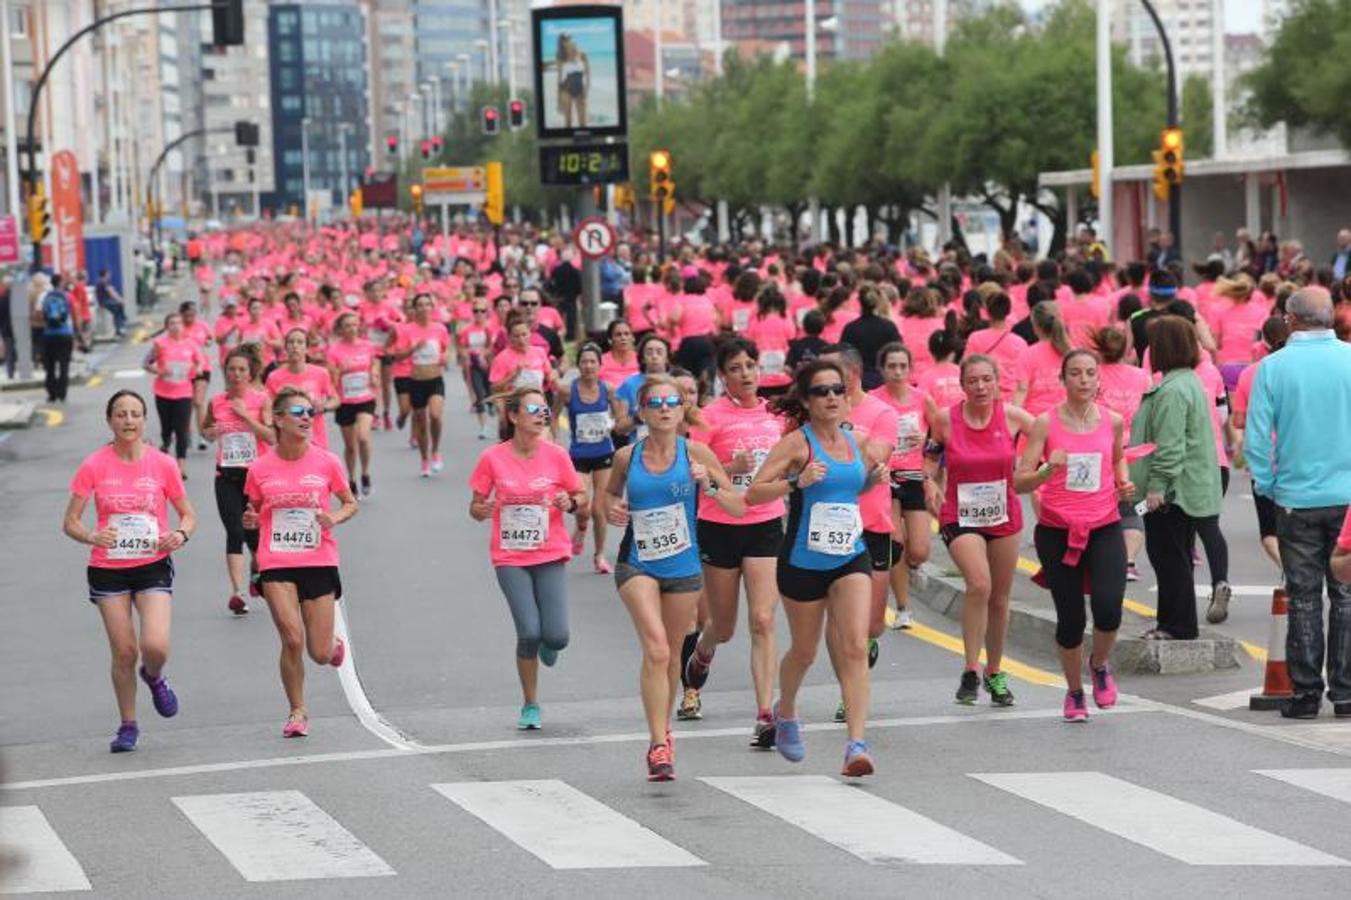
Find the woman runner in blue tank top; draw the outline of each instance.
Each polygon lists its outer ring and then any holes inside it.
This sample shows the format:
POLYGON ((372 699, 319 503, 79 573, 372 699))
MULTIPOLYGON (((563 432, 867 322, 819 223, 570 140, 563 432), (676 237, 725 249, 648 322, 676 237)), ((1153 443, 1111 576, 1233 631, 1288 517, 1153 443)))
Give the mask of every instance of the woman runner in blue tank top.
POLYGON ((771 408, 798 425, 774 446, 744 497, 752 505, 787 496, 789 500, 788 529, 776 572, 792 640, 780 666, 780 698, 773 710, 776 746, 785 758, 796 763, 806 756, 796 706, 797 693, 815 657, 827 615, 838 640, 831 648, 845 705, 848 737, 842 774, 849 778, 872 774, 874 766, 863 737, 870 699, 867 647, 871 599, 871 561, 864 543, 858 496, 886 476, 886 459, 873 459, 842 426, 848 419, 847 389, 842 369, 834 361, 818 359, 799 368, 789 393, 771 401, 771 408))
POLYGON ((702 585, 702 571, 695 531, 697 493, 701 491, 730 514, 740 517, 746 505, 708 446, 679 437, 678 428, 689 412, 678 385, 666 375, 649 376, 637 393, 638 411, 649 435, 617 452, 608 491, 603 495, 609 522, 626 529, 614 575, 620 595, 633 620, 642 648, 641 692, 650 735, 647 763, 649 781, 668 781, 674 778, 670 719, 678 693, 681 643, 695 616, 702 585))
POLYGON ((608 574, 614 570, 605 556, 606 524, 603 512, 594 499, 607 491, 615 449, 611 431, 623 415, 623 409, 616 396, 599 376, 601 363, 601 348, 593 343, 586 343, 577 352, 578 377, 569 387, 566 405, 570 430, 569 456, 588 489, 588 496, 592 498, 592 507, 588 515, 577 515, 571 550, 575 557, 583 552, 588 525, 594 522, 594 544, 593 567, 598 574, 608 574), (588 395, 594 397, 590 402, 584 398, 588 395))

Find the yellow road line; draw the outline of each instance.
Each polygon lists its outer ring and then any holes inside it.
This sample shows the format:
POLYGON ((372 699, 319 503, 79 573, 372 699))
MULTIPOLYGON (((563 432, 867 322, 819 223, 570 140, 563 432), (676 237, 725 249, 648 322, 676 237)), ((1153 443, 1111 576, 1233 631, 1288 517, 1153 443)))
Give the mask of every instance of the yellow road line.
POLYGON ((1256 661, 1265 664, 1268 658, 1267 650, 1252 642, 1240 640, 1239 643, 1246 653, 1256 661))
POLYGON ((60 426, 64 420, 64 414, 62 411, 53 409, 41 409, 37 411, 45 418, 45 426, 50 428, 60 426))
POLYGON ((1039 563, 1020 556, 1017 561, 1017 569, 1025 574, 1030 575, 1036 574, 1041 568, 1039 563))
POLYGON ((98 387, 104 380, 102 374, 95 374, 86 380, 86 386, 91 387, 98 387))
MULTIPOLYGON (((1009 675, 1034 684, 1055 687, 1065 687, 1063 676, 1035 666, 1017 661, 1005 656, 1000 668, 1009 675)), ((904 634, 964 657, 964 647, 961 638, 915 622, 904 634)), ((982 651, 981 660, 985 661, 985 655, 982 651)))
POLYGON ((1147 618, 1157 618, 1157 613, 1156 609, 1129 598, 1123 599, 1123 608, 1147 618))
POLYGON ((145 341, 148 334, 148 328, 142 325, 137 327, 133 333, 131 339, 131 343, 136 344, 142 343, 145 341))

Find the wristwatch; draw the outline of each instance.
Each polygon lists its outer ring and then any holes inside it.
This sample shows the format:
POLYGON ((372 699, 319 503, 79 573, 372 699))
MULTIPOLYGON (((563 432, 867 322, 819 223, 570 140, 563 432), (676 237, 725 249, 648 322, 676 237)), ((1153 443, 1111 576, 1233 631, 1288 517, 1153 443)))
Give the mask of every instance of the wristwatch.
POLYGON ((799 482, 800 472, 795 472, 786 476, 785 480, 789 485, 791 490, 795 490, 799 488, 799 482))
POLYGON ((706 496, 715 497, 719 491, 719 487, 717 483, 710 480, 708 484, 704 489, 703 492, 706 496))

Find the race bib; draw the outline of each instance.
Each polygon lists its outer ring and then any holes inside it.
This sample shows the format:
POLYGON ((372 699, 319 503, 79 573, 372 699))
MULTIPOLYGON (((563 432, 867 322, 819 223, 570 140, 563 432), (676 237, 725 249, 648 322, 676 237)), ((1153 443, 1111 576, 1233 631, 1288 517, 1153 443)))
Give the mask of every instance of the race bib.
POLYGON ((164 375, 164 380, 171 383, 181 383, 187 381, 191 368, 190 363, 183 361, 171 361, 166 364, 164 375))
POLYGON ((485 332, 479 331, 468 333, 467 345, 470 349, 481 349, 487 345, 487 336, 485 332))
POLYGON ((223 343, 226 348, 233 348, 237 346, 240 340, 238 329, 234 329, 226 333, 223 343))
POLYGON ((427 341, 418 345, 414 350, 412 354, 412 362, 418 366, 429 366, 436 365, 440 360, 440 356, 439 347, 433 342, 427 341))
POLYGON ((368 393, 370 388, 370 371, 347 372, 341 376, 341 389, 344 400, 349 400, 360 397, 368 393))
POLYGON ((640 561, 650 562, 677 555, 691 548, 691 540, 684 504, 674 504, 669 506, 632 512, 632 519, 635 546, 640 561))
POLYGON ((1066 489, 1071 492, 1094 493, 1101 488, 1101 476, 1102 454, 1098 452, 1068 454, 1066 469, 1066 489))
POLYGON ((223 468, 234 468, 247 467, 257 459, 257 448, 256 437, 251 431, 223 433, 220 438, 221 457, 219 465, 223 468))
POLYGON ((500 544, 502 549, 513 551, 531 551, 539 548, 547 541, 549 532, 549 510, 546 506, 536 505, 513 505, 502 505, 500 515, 500 544))
POLYGON ((587 412, 577 414, 574 422, 575 438, 578 443, 589 444, 601 443, 607 438, 613 426, 613 421, 608 412, 587 412))
POLYGON ((108 524, 116 529, 115 545, 107 550, 107 558, 111 560, 126 560, 150 558, 156 554, 159 537, 157 517, 145 514, 112 514, 108 520, 108 524))
POLYGON ((279 508, 272 510, 270 548, 273 553, 299 553, 318 549, 320 545, 321 533, 316 517, 317 511, 312 508, 279 508))
POLYGON ((904 412, 898 416, 897 433, 895 451, 899 454, 907 454, 919 449, 923 441, 924 433, 920 425, 920 415, 918 411, 904 412))
POLYGON ((979 528, 999 526, 1008 522, 1007 495, 1007 483, 1003 479, 992 482, 957 484, 957 503, 958 525, 962 527, 979 528))
POLYGON ((369 341, 379 347, 383 347, 387 341, 390 333, 387 330, 371 328, 368 333, 368 337, 369 341))
POLYGON ((807 549, 812 552, 836 556, 855 556, 855 547, 862 531, 862 523, 857 503, 816 502, 812 505, 808 523, 807 549))
POLYGON ((733 330, 737 332, 741 332, 745 331, 749 324, 751 311, 748 309, 734 309, 732 317, 733 330))
POLYGON ((743 494, 748 488, 769 454, 768 449, 752 449, 750 453, 752 464, 750 471, 731 475, 731 481, 734 489, 743 494))
POLYGON ((516 377, 514 381, 514 387, 518 389, 523 388, 528 388, 541 389, 543 385, 543 373, 537 370, 529 369, 523 369, 516 377))
POLYGON ((761 371, 765 374, 780 374, 784 372, 786 363, 786 353, 781 350, 765 350, 761 352, 759 362, 761 371))

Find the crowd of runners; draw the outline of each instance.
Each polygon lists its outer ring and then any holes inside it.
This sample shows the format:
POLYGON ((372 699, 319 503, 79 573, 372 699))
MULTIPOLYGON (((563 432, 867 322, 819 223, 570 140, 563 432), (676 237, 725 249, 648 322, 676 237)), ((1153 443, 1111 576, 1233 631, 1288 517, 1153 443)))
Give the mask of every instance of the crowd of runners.
MULTIPOLYGON (((540 729, 539 665, 554 666, 570 640, 565 566, 576 555, 612 579, 639 638, 649 780, 674 778, 672 719, 700 719, 703 691, 736 629, 743 592, 755 699, 751 744, 800 762, 805 754, 797 695, 823 641, 838 682, 846 777, 874 772, 865 734, 871 675, 885 627, 910 628, 909 594, 938 535, 965 583, 957 703, 1015 704, 1002 662, 1012 584, 1026 522, 1056 609, 1067 721, 1087 720, 1086 691, 1099 709, 1117 702, 1109 660, 1142 548, 1158 578, 1158 640, 1194 639, 1199 631, 1193 569, 1203 552, 1212 582, 1204 617, 1222 623, 1231 597, 1219 503, 1240 456, 1256 362, 1279 351, 1291 333, 1286 301, 1318 287, 1207 269, 1188 287, 1179 268, 1082 260, 1033 262, 1002 251, 991 260, 821 248, 803 254, 757 243, 682 252, 665 264, 635 252, 617 313, 598 334, 577 328, 576 300, 546 289, 572 256, 561 241, 465 229, 413 249, 405 232, 360 224, 309 231, 280 224, 198 239, 197 296, 166 316, 143 361, 154 378, 150 397, 120 389, 106 403, 111 442, 90 454, 73 478, 64 532, 90 546, 89 593, 107 629, 120 722, 112 751, 135 749, 137 675, 148 684, 158 714, 174 716, 179 702, 165 678, 175 551, 192 538, 198 519, 184 484, 189 450, 215 444, 214 501, 224 529, 228 612, 244 616, 257 596, 265 600, 280 637, 286 737, 306 736, 305 655, 318 665, 343 665, 333 606, 342 596, 336 528, 373 502, 382 480, 441 476, 446 415, 475 415, 481 454, 469 477, 469 517, 489 524, 484 539, 515 629, 521 730, 540 729), (403 432, 417 455, 375 458, 373 431, 403 432), (788 625, 789 647, 775 646, 779 609, 788 625), (623 534, 612 557, 609 530, 623 534)), ((1273 500, 1254 497, 1263 548, 1279 568, 1273 500)))

